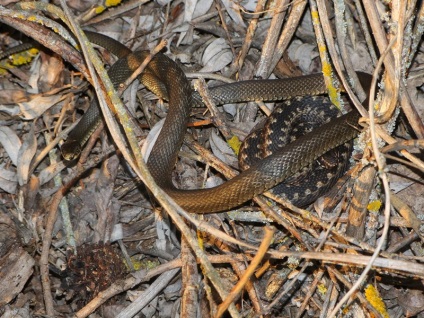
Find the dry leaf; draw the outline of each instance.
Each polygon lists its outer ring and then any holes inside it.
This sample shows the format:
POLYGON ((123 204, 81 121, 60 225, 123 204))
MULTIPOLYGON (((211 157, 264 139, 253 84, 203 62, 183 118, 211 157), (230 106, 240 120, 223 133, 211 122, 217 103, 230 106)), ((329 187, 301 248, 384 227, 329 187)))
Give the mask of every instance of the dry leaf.
POLYGON ((227 164, 233 167, 237 167, 238 165, 238 161, 233 151, 228 144, 213 131, 211 135, 210 142, 211 148, 214 155, 227 164))
POLYGON ((34 125, 31 125, 30 131, 24 136, 24 140, 22 145, 19 150, 18 155, 18 163, 17 168, 19 185, 21 186, 26 184, 29 178, 29 174, 30 166, 36 152, 37 148, 37 141, 35 137, 34 130, 34 125))
POLYGON ((11 194, 15 194, 16 193, 17 183, 17 176, 16 172, 1 168, 0 169, 0 188, 7 192, 11 194))
POLYGON ((143 144, 141 150, 141 152, 143 156, 145 163, 148 159, 152 149, 156 141, 163 126, 165 119, 162 119, 153 126, 143 144))
POLYGON ((224 39, 220 38, 215 40, 207 46, 204 53, 202 58, 202 62, 204 66, 199 72, 215 72, 220 70, 229 64, 232 60, 232 54, 229 48, 229 46, 224 39))
POLYGON ((17 104, 20 106, 21 114, 21 118, 27 120, 31 120, 37 118, 43 114, 47 110, 59 102, 64 99, 63 95, 59 95, 45 96, 38 96, 34 98, 28 102, 24 102, 17 104))
POLYGON ((245 26, 245 24, 242 17, 240 12, 240 8, 238 4, 234 1, 230 0, 222 0, 222 2, 224 5, 227 11, 227 12, 231 18, 232 19, 233 19, 235 23, 241 26, 245 26))
POLYGON ((3 147, 12 161, 15 166, 17 166, 18 162, 18 156, 19 150, 21 146, 21 142, 19 138, 15 132, 10 128, 6 126, 2 126, 1 128, 0 126, 0 143, 3 147))

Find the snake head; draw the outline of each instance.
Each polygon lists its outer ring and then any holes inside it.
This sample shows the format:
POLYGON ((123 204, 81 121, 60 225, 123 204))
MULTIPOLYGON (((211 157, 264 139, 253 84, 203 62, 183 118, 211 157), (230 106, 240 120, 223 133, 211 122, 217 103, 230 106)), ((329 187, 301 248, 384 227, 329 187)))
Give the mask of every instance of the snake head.
POLYGON ((65 141, 61 147, 61 151, 63 158, 67 161, 72 161, 76 159, 80 156, 81 152, 82 151, 80 142, 76 140, 69 140, 69 139, 65 141))

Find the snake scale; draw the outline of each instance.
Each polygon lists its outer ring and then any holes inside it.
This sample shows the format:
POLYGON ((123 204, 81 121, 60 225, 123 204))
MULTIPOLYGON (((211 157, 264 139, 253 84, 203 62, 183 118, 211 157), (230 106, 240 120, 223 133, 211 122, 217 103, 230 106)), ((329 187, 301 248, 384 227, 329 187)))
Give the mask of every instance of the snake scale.
MULTIPOLYGON (((234 178, 214 188, 194 190, 180 190, 174 186, 171 179, 172 171, 177 159, 178 152, 182 144, 191 109, 197 98, 192 93, 192 89, 184 73, 176 63, 160 52, 151 61, 140 77, 143 84, 155 93, 165 95, 169 101, 169 110, 161 132, 152 150, 147 165, 155 181, 181 206, 188 211, 195 213, 210 213, 224 211, 238 206, 289 178, 305 167, 310 165, 325 153, 353 139, 358 133, 357 126, 359 114, 353 111, 334 119, 273 153, 272 155, 257 161, 249 168, 234 178)), ((257 81, 253 80, 227 84, 211 89, 211 96, 217 104, 259 100, 273 101, 308 95, 318 95, 327 92, 322 74, 314 74, 295 78, 257 81)), ((116 87, 125 81, 142 62, 149 52, 132 52, 121 43, 100 34, 88 32, 87 35, 92 42, 106 48, 119 57, 118 61, 109 68, 108 74, 116 87)), ((85 114, 62 146, 62 153, 67 160, 77 157, 89 135, 97 126, 101 119, 97 105, 93 104, 85 114)), ((363 87, 369 87, 370 75, 358 72, 363 87)))

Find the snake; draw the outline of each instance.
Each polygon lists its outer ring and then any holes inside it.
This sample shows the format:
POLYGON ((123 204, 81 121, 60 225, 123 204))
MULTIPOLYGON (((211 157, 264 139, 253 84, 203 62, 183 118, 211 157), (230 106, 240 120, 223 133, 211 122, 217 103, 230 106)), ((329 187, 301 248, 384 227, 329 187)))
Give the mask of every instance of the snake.
MULTIPOLYGON (((182 145, 192 107, 199 102, 199 97, 194 93, 184 72, 177 63, 161 52, 154 56, 140 76, 140 80, 147 88, 168 101, 169 109, 161 131, 147 161, 147 166, 156 183, 178 204, 187 211, 193 213, 212 213, 225 211, 237 207, 288 179, 306 167, 311 165, 326 153, 354 139, 360 133, 357 127, 360 114, 354 110, 333 119, 281 148, 276 150, 270 155, 255 161, 245 170, 235 177, 213 188, 190 190, 177 189, 172 182, 172 171, 176 163, 179 150, 182 145)), ((296 98, 300 101, 307 100, 311 107, 322 103, 322 99, 305 98, 327 93, 327 88, 323 74, 311 74, 287 79, 259 80, 247 80, 216 86, 210 90, 210 95, 216 104, 220 104, 262 100, 267 101, 276 101, 296 98)), ((107 49, 119 58, 107 71, 111 80, 116 88, 127 79, 139 66, 148 55, 149 51, 139 51, 133 52, 123 44, 106 36, 96 33, 86 32, 90 41, 107 49)), ((86 141, 102 120, 98 106, 93 102, 61 147, 63 157, 68 160, 77 158, 86 141)), ((371 76, 365 73, 357 73, 363 87, 370 87, 371 76)))

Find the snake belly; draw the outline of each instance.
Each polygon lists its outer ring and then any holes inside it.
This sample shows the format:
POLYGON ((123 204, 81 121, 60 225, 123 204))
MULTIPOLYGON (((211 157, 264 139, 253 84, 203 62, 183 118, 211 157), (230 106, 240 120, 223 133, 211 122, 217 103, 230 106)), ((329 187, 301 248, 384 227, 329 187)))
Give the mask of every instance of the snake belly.
MULTIPOLYGON (((161 187, 182 207, 190 213, 210 213, 224 211, 236 207, 280 183, 314 162, 325 153, 353 139, 359 133, 356 128, 360 115, 353 111, 339 117, 317 128, 313 132, 300 137, 293 142, 275 152, 271 155, 257 162, 234 178, 214 188, 194 190, 179 190, 173 185, 171 175, 184 137, 192 106, 198 99, 192 91, 190 84, 181 68, 164 54, 157 53, 140 76, 142 83, 155 93, 161 95, 169 101, 169 110, 162 129, 150 155, 147 165, 156 183, 161 187)), ((248 81, 222 85, 211 89, 211 94, 217 104, 258 100, 275 101, 301 96, 323 94, 327 89, 321 73, 288 79, 248 81)), ((138 67, 149 53, 141 51, 132 53, 120 59, 109 69, 108 74, 116 87, 127 79, 138 67)), ((64 157, 73 158, 77 156, 77 148, 81 148, 84 142, 82 136, 93 130, 93 126, 101 120, 100 116, 87 120, 83 117, 75 128, 77 132, 69 139, 75 145, 69 146, 66 141, 62 147, 64 157), (74 141, 81 142, 77 147, 74 141)), ((368 74, 361 74, 365 84, 370 81, 368 74)), ((106 48, 116 42, 111 39, 106 48)), ((88 112, 91 118, 94 112, 88 112)))

